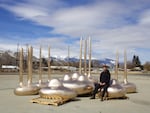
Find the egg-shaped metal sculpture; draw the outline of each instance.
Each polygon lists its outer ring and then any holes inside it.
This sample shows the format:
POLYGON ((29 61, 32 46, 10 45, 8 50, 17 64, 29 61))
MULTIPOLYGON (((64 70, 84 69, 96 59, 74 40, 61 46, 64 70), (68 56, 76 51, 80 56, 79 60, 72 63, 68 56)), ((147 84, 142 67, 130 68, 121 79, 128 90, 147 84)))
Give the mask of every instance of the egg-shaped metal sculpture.
POLYGON ((58 96, 65 99, 69 99, 67 100, 75 98, 77 96, 76 92, 68 88, 64 87, 60 80, 56 79, 52 79, 49 84, 48 87, 47 87, 40 89, 39 93, 40 95, 40 97, 45 98, 50 98, 54 96, 58 96))
POLYGON ((77 92, 78 96, 79 95, 87 94, 92 92, 94 88, 94 86, 93 82, 90 82, 87 78, 87 77, 83 75, 79 75, 75 74, 76 75, 72 75, 72 77, 68 75, 65 75, 63 80, 63 84, 64 86, 77 92))
POLYGON ((112 83, 111 84, 108 88, 107 90, 108 92, 108 97, 111 98, 120 98, 125 97, 126 92, 124 88, 120 85, 116 79, 112 79, 112 83))

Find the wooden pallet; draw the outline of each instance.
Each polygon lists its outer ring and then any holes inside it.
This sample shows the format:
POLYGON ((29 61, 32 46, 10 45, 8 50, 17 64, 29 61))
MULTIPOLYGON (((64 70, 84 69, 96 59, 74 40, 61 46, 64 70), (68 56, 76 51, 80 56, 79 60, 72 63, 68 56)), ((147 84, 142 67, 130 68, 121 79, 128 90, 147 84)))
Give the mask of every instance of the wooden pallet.
POLYGON ((67 102, 69 99, 65 99, 59 96, 50 96, 52 97, 44 98, 40 97, 32 99, 30 102, 35 103, 47 105, 51 105, 58 106, 63 104, 67 102))

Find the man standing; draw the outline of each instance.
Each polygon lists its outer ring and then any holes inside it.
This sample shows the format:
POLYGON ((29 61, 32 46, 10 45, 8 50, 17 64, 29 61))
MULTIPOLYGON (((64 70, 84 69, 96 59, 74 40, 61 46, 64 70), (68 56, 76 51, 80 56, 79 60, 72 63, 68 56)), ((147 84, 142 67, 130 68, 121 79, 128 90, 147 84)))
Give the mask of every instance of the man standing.
POLYGON ((89 99, 95 99, 95 96, 99 89, 101 89, 99 90, 103 89, 102 94, 101 100, 102 102, 105 94, 106 92, 107 94, 107 88, 109 87, 110 79, 110 73, 108 69, 108 66, 107 65, 103 65, 103 70, 100 75, 100 82, 99 83, 95 83, 95 88, 92 94, 92 97, 89 99))

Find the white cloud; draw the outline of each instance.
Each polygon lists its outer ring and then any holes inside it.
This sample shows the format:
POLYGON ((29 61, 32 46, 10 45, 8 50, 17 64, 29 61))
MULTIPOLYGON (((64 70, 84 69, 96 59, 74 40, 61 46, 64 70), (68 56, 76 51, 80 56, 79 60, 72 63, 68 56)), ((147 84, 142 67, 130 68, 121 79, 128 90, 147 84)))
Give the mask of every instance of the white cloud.
MULTIPOLYGON (((45 26, 53 27, 55 29, 49 33, 57 34, 61 34, 69 36, 69 38, 61 37, 54 37, 38 38, 34 40, 34 44, 38 44, 43 43, 43 45, 47 45, 50 43, 51 46, 54 47, 53 53, 60 55, 67 54, 66 50, 67 45, 66 40, 71 40, 77 37, 83 36, 87 36, 91 35, 93 42, 93 53, 94 57, 105 57, 114 56, 117 49, 121 51, 125 48, 127 48, 129 52, 133 54, 133 51, 138 53, 137 48, 141 48, 150 49, 149 41, 150 33, 149 31, 150 27, 150 11, 147 7, 148 1, 141 2, 140 0, 136 1, 125 0, 123 3, 116 0, 112 1, 97 2, 97 1, 90 4, 83 5, 70 7, 65 3, 59 0, 46 0, 42 1, 38 0, 28 0, 24 3, 18 3, 12 6, 8 5, 2 5, 0 6, 14 13, 17 17, 30 20, 38 24, 45 26), (65 47, 66 51, 63 51, 65 47)), ((79 43, 75 42, 71 45, 74 51, 73 56, 78 56, 79 48, 79 43)))
POLYGON ((33 6, 28 4, 24 4, 22 3, 17 6, 19 7, 11 6, 11 7, 8 5, 1 5, 1 7, 3 7, 13 12, 17 15, 20 15, 18 16, 24 19, 30 19, 42 16, 46 16, 48 14, 44 11, 44 7, 43 9, 38 7, 33 6))
POLYGON ((19 39, 17 43, 16 41, 17 39, 16 37, 12 38, 14 39, 14 42, 9 41, 9 39, 2 37, 4 38, 0 38, 0 44, 1 42, 0 49, 1 50, 11 50, 15 52, 16 52, 18 47, 20 48, 24 48, 24 51, 26 51, 27 46, 31 46, 31 44, 34 50, 34 56, 39 57, 39 49, 41 45, 42 49, 42 56, 43 56, 47 57, 48 55, 48 48, 50 45, 51 51, 51 55, 53 56, 57 56, 66 57, 68 53, 68 46, 70 46, 70 56, 73 57, 77 57, 78 59, 79 53, 79 42, 77 41, 73 42, 73 44, 72 45, 68 44, 66 44, 67 38, 63 37, 60 39, 59 37, 59 41, 57 37, 43 37, 36 39, 29 39, 31 40, 26 39, 22 39, 22 42, 21 40, 19 44, 19 39), (4 41, 5 38, 5 43, 4 41), (23 43, 24 42, 26 43, 23 43))
POLYGON ((150 9, 148 10, 147 10, 141 15, 141 19, 140 19, 139 23, 143 25, 150 26, 150 9))

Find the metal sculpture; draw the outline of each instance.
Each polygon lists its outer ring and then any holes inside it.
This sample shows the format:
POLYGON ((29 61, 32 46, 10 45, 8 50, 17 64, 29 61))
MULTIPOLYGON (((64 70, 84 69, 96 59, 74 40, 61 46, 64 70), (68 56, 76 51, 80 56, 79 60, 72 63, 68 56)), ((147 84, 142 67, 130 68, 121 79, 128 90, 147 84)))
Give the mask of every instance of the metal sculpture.
POLYGON ((88 80, 87 76, 83 75, 80 75, 76 73, 75 72, 72 76, 68 75, 65 75, 63 80, 63 84, 64 86, 77 92, 78 95, 82 95, 87 94, 92 92, 94 88, 94 86, 93 82, 92 82, 88 80))
POLYGON ((34 84, 36 85, 35 86, 39 87, 40 88, 47 87, 48 86, 48 82, 43 82, 42 79, 42 47, 40 46, 39 59, 40 59, 39 62, 39 82, 34 84))
MULTIPOLYGON (((93 80, 95 79, 91 76, 91 49, 92 51, 91 46, 91 38, 90 36, 88 40, 86 40, 88 39, 84 40, 84 75, 87 75, 89 80, 94 82, 97 80, 93 80), (88 54, 89 58, 88 67, 88 74, 87 71, 87 62, 86 64, 87 60, 87 45, 88 47, 88 54)), ((83 40, 81 36, 80 43, 80 54, 79 69, 79 73, 81 76, 82 72, 82 52, 83 40)))
POLYGON ((71 79, 75 81, 76 79, 77 81, 80 75, 79 73, 73 73, 71 78, 73 78, 71 79))
POLYGON ((33 50, 31 46, 29 49, 28 47, 28 72, 27 81, 27 85, 24 85, 23 82, 23 47, 20 51, 20 68, 19 72, 20 70, 19 81, 20 82, 19 85, 20 83, 19 87, 14 90, 14 92, 15 94, 20 96, 29 95, 33 95, 38 94, 39 88, 37 86, 33 86, 32 83, 32 56, 33 50))
POLYGON ((111 98, 120 98, 125 97, 126 92, 125 91, 125 90, 118 81, 118 57, 119 59, 118 55, 118 51, 117 50, 116 57, 116 64, 115 62, 116 67, 115 72, 115 78, 117 79, 113 79, 112 78, 111 83, 107 90, 108 92, 108 97, 111 98))
POLYGON ((90 81, 88 77, 84 75, 80 75, 78 79, 79 83, 82 83, 86 85, 86 87, 80 92, 84 92, 86 94, 87 93, 91 93, 94 89, 95 87, 93 81, 90 81), (86 90, 85 91, 85 89, 86 89, 86 90))
POLYGON ((124 80, 122 84, 121 83, 122 87, 124 87, 126 91, 126 93, 135 93, 136 91, 136 85, 132 83, 128 82, 127 77, 127 59, 126 50, 124 50, 124 80))
POLYGON ((84 75, 87 75, 87 39, 85 39, 84 42, 84 75))
POLYGON ((89 64, 88 67, 89 65, 88 70, 88 78, 92 77, 91 76, 91 37, 89 37, 88 43, 88 47, 89 59, 89 64))
POLYGON ((109 86, 107 90, 108 92, 108 98, 124 98, 126 93, 125 89, 120 85, 116 79, 112 79, 111 81, 111 85, 109 86))
POLYGON ((68 46, 68 71, 70 71, 70 46, 68 46))
POLYGON ((51 63, 50 52, 50 47, 49 45, 48 52, 48 58, 47 63, 48 61, 47 65, 48 63, 48 83, 50 81, 51 77, 51 65, 50 61, 51 63))
POLYGON ((118 79, 118 71, 119 59, 119 54, 117 50, 116 54, 116 58, 115 67, 115 75, 117 81, 118 79))
POLYGON ((64 87, 61 81, 57 79, 52 79, 49 83, 48 87, 47 87, 40 89, 39 93, 40 95, 40 97, 45 98, 51 98, 56 96, 59 97, 70 100, 71 99, 75 98, 77 96, 76 92, 68 88, 64 87))
POLYGON ((81 36, 80 43, 80 55, 79 68, 79 74, 82 74, 82 46, 83 40, 81 36))
MULTIPOLYGON (((80 54, 79 69, 79 73, 73 73, 71 77, 71 75, 65 75, 63 81, 62 81, 64 86, 73 90, 77 92, 78 96, 79 95, 87 94, 92 92, 94 88, 94 85, 93 80, 92 82, 89 78, 88 80, 87 71, 87 65, 86 61, 87 51, 86 53, 87 49, 87 39, 85 40, 84 49, 84 74, 86 75, 82 75, 82 44, 83 40, 81 37, 80 42, 80 54)), ((88 66, 91 67, 91 66, 92 65, 88 66)), ((91 54, 90 52, 89 54, 91 54)))
POLYGON ((92 52, 92 48, 91 37, 89 37, 88 44, 88 54, 89 58, 88 67, 88 80, 94 83, 98 81, 92 76, 91 75, 91 60, 92 52))

